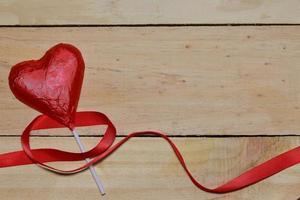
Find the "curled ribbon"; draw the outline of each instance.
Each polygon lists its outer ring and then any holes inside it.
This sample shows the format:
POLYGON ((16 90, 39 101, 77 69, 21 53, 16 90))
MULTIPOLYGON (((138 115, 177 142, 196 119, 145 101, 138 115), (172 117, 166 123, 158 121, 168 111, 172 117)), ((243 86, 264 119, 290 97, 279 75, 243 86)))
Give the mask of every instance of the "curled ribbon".
POLYGON ((216 188, 212 189, 206 187, 200 184, 193 176, 189 170, 179 150, 166 134, 158 131, 150 131, 134 132, 129 134, 117 143, 113 145, 116 135, 116 128, 106 115, 98 112, 77 112, 75 118, 74 127, 90 126, 97 125, 107 125, 107 128, 104 135, 97 145, 89 151, 82 153, 75 153, 53 149, 48 149, 44 148, 40 149, 31 149, 30 144, 30 132, 33 130, 37 130, 66 127, 45 115, 41 115, 35 118, 25 129, 21 137, 21 141, 23 150, 19 151, 2 154, 0 156, 0 167, 4 167, 33 164, 37 164, 46 169, 61 174, 72 174, 80 172, 86 169, 90 166, 99 162, 103 159, 111 154, 132 137, 143 135, 149 135, 161 137, 168 142, 191 181, 195 186, 204 191, 214 193, 223 193, 235 191, 258 182, 296 164, 300 163, 300 146, 279 155, 245 172, 239 176, 216 188), (71 170, 61 170, 50 166, 44 163, 59 161, 77 161, 86 159, 87 158, 92 158, 91 161, 78 168, 71 170))

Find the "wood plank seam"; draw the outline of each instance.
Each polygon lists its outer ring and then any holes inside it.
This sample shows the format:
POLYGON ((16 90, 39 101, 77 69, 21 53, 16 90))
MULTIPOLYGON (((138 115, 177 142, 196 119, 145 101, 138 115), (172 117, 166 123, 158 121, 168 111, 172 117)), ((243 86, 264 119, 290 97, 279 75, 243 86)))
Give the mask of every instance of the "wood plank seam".
POLYGON ((24 25, 0 25, 0 28, 16 28, 20 27, 21 28, 28 27, 37 28, 42 27, 40 28, 47 27, 54 27, 52 28, 59 27, 196 27, 198 26, 209 27, 211 26, 216 27, 238 26, 236 27, 242 26, 240 27, 251 26, 300 26, 300 23, 271 23, 267 24, 261 23, 226 23, 224 24, 44 24, 24 25))

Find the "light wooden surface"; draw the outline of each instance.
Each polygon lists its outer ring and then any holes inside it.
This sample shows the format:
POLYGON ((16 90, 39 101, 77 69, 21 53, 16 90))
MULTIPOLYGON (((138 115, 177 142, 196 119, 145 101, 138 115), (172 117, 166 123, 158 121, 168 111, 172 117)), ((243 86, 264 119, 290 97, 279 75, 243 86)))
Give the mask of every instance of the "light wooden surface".
MULTIPOLYGON (((86 74, 79 109, 105 112, 117 126, 118 134, 124 135, 132 131, 156 129, 181 138, 172 138, 182 152, 192 172, 200 182, 207 186, 213 187, 225 182, 252 167, 280 153, 295 147, 300 144, 300 17, 300 2, 296 0, 282 1, 276 0, 234 1, 224 0, 186 1, 170 0, 156 1, 80 0, 68 1, 0 0, 0 26, 13 26, 9 28, 0 27, 0 153, 20 149, 19 136, 24 128, 37 113, 23 105, 14 98, 9 90, 7 79, 10 67, 18 62, 42 56, 46 49, 59 42, 68 42, 80 47, 86 61, 86 74), (103 27, 103 25, 127 25, 112 27, 103 27), (227 26, 223 24, 238 24, 238 26, 227 26), (75 27, 82 24, 88 27, 75 27), (14 25, 29 27, 21 28, 14 25)), ((295 166, 255 185, 233 193, 217 195, 200 191, 190 182, 167 144, 161 138, 134 138, 114 154, 95 167, 103 180, 107 193, 105 197, 100 196, 88 171, 72 176, 60 176, 47 172, 36 166, 24 166, 0 169, 0 199, 10 200, 25 199, 65 200, 88 199, 169 199, 192 200, 196 199, 253 200, 295 200, 300 198, 300 166, 295 166)), ((77 149, 75 142, 64 129, 34 132, 44 137, 32 137, 33 147, 55 147, 73 151, 77 149)), ((96 144, 104 127, 79 128, 85 144, 90 148, 96 144)), ((70 169, 80 163, 55 163, 54 165, 70 169)))
POLYGON ((95 27, 83 28, 0 28, 0 91, 1 95, 0 102, 1 115, 0 134, 9 135, 18 135, 29 121, 37 114, 17 101, 10 92, 7 81, 8 74, 11 66, 21 61, 34 58, 39 58, 50 47, 59 42, 66 42, 74 44, 81 49, 86 61, 86 74, 80 104, 80 110, 95 110, 107 113, 116 124, 120 134, 126 134, 131 131, 150 129, 161 130, 171 135, 224 135, 295 134, 299 135, 300 129, 300 26, 276 27, 128 27, 99 28, 95 27))
POLYGON ((188 24, 245 23, 300 23, 300 2, 297 0, 289 0, 285 1, 275 0, 241 0, 237 1, 223 0, 204 0, 200 1, 194 0, 183 1, 177 0, 157 0, 153 1, 141 0, 137 1, 129 0, 106 0, 102 1, 92 0, 87 0, 83 1, 79 0, 68 1, 54 0, 41 2, 34 0, 13 0, 2 0, 0 3, 0 24, 5 25, 15 25, 76 24, 150 24, 188 24))
MULTIPOLYGON (((107 193, 103 199, 162 199, 166 198, 175 199, 224 199, 237 200, 260 199, 284 200, 288 199, 295 200, 300 196, 300 183, 299 174, 300 166, 296 166, 253 186, 243 190, 228 194, 219 195, 206 193, 197 189, 188 179, 176 158, 170 149, 169 145, 160 138, 134 138, 101 163, 96 165, 96 169, 105 184, 107 193)), ((214 187, 238 175, 247 169, 264 161, 281 152, 300 145, 300 137, 283 137, 281 138, 177 138, 173 140, 182 152, 191 171, 203 185, 214 187)), ((72 176, 57 176, 36 166, 23 166, 0 170, 0 194, 8 199, 37 199, 41 198, 45 200, 74 199, 101 199, 88 171, 72 176)), ((72 138, 32 138, 33 147, 55 147, 67 150, 77 150, 76 143, 72 138)), ((0 152, 19 149, 19 139, 9 137, 0 139, 0 152)), ((96 144, 98 138, 83 138, 83 142, 90 147, 96 144)), ((62 168, 71 168, 76 166, 80 163, 70 163, 66 164, 54 164, 62 168)))

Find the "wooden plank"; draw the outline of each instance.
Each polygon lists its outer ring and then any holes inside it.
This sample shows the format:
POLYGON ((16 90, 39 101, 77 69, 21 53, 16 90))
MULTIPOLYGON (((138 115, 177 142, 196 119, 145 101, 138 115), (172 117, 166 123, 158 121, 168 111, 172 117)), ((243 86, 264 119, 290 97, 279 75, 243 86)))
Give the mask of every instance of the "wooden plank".
MULTIPOLYGON (((240 191, 228 194, 219 195, 206 193, 199 190, 191 183, 180 166, 176 158, 171 151, 169 145, 159 138, 135 138, 101 163, 96 165, 96 169, 103 179, 107 192, 106 199, 155 199, 221 199, 243 200, 250 199, 270 199, 275 200, 296 199, 300 197, 299 187, 300 187, 299 165, 291 168, 262 182, 240 191)), ((182 152, 192 173, 205 185, 213 187, 234 177, 246 170, 276 155, 289 149, 300 145, 300 137, 285 137, 277 138, 271 137, 269 138, 179 138, 173 139, 182 152)), ((22 166, 18 167, 0 169, 0 191, 2 199, 42 199, 46 200, 61 199, 99 199, 99 194, 88 171, 72 176, 59 176, 48 172, 36 166, 22 166)), ((73 151, 77 149, 75 142, 72 138, 32 138, 33 147, 55 147, 73 151)), ((19 138, 8 138, 0 139, 0 151, 4 152, 19 149, 19 138)), ((66 163, 60 164, 54 163, 53 165, 68 169, 78 166, 77 163, 66 163)), ((85 145, 92 147, 97 142, 97 138, 83 138, 85 145)))
POLYGON ((213 1, 209 0, 201 1, 194 0, 184 1, 175 0, 155 1, 138 1, 126 0, 122 1, 110 0, 99 1, 95 0, 86 0, 65 1, 55 0, 39 3, 34 0, 28 0, 26 1, 18 0, 13 1, 5 0, 0 2, 0 24, 5 25, 38 25, 77 24, 188 24, 246 23, 299 23, 300 15, 300 4, 298 0, 278 1, 271 1, 267 0, 259 1, 213 1))
POLYGON ((287 134, 299 134, 300 128, 300 70, 299 66, 300 60, 300 26, 283 27, 274 27, 199 27, 162 27, 66 28, 0 28, 0 134, 9 135, 19 135, 23 129, 37 113, 26 107, 13 98, 8 86, 7 79, 10 68, 13 64, 27 59, 38 58, 50 47, 56 43, 63 42, 73 43, 81 49, 86 61, 86 75, 80 105, 80 110, 93 110, 105 112, 115 122, 120 134, 126 134, 130 131, 152 129, 165 131, 169 134, 180 135, 205 135, 222 134, 226 135, 287 134))

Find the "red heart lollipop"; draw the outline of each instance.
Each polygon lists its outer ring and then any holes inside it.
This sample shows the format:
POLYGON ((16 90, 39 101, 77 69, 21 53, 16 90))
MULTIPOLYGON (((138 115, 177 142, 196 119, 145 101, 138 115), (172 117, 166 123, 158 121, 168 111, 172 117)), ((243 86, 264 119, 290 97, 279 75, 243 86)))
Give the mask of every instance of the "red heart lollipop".
POLYGON ((19 63, 12 67, 9 77, 9 85, 15 97, 25 104, 44 114, 45 114, 57 121, 70 128, 74 128, 72 126, 78 103, 83 80, 85 64, 80 51, 75 47, 68 44, 57 44, 57 45, 49 49, 41 59, 37 60, 30 60, 19 63))

